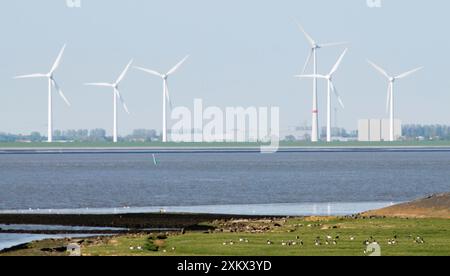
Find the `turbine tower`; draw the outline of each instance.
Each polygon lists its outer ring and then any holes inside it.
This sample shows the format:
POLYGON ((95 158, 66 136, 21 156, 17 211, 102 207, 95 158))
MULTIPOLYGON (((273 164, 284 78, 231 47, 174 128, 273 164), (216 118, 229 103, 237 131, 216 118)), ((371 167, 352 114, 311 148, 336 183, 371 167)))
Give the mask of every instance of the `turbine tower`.
POLYGON ((66 46, 64 45, 51 69, 48 73, 44 74, 40 73, 20 76, 15 77, 15 79, 36 78, 44 78, 48 79, 48 133, 47 135, 49 143, 53 142, 53 122, 52 99, 52 88, 56 89, 61 97, 64 101, 70 108, 71 105, 69 101, 68 101, 54 77, 54 74, 61 62, 66 46))
POLYGON ((368 63, 384 76, 386 77, 389 83, 388 88, 387 97, 387 101, 386 110, 389 112, 390 116, 390 133, 389 138, 391 142, 393 142, 397 139, 395 138, 394 121, 395 117, 394 112, 394 84, 397 80, 405 78, 423 69, 423 67, 420 67, 415 69, 399 75, 395 77, 390 76, 385 70, 376 64, 371 61, 368 61, 368 63))
POLYGON ((177 64, 170 70, 165 74, 160 73, 156 71, 148 69, 141 67, 135 67, 135 69, 137 69, 152 75, 162 78, 163 82, 163 104, 162 102, 163 110, 163 127, 162 136, 163 134, 162 140, 165 144, 168 141, 167 136, 167 101, 172 109, 172 104, 170 98, 168 83, 168 77, 174 74, 184 63, 189 57, 190 56, 187 56, 177 64))
POLYGON ((302 75, 296 76, 302 78, 309 78, 318 79, 318 78, 327 80, 328 84, 327 99, 327 142, 332 142, 331 131, 332 114, 331 105, 332 107, 331 98, 332 91, 336 96, 341 107, 345 108, 342 100, 333 82, 333 77, 340 65, 342 61, 348 50, 349 49, 345 49, 334 66, 333 67, 328 75, 322 75, 318 74, 310 75, 302 75))
POLYGON ((112 88, 113 92, 113 111, 114 109, 113 116, 113 142, 116 143, 118 142, 118 129, 117 108, 117 99, 119 99, 122 103, 123 107, 128 114, 130 114, 130 113, 126 104, 119 90, 119 86, 122 81, 125 77, 129 69, 133 62, 133 60, 131 60, 117 80, 113 83, 87 83, 84 85, 90 86, 107 87, 112 88))
MULTIPOLYGON (((318 75, 317 54, 317 50, 327 47, 339 46, 341 45, 348 44, 347 42, 327 43, 322 44, 315 41, 305 30, 301 24, 297 22, 297 24, 301 31, 303 33, 311 48, 311 49, 301 74, 303 75, 307 68, 310 63, 311 59, 313 60, 313 75, 318 75)), ((317 79, 318 78, 313 78, 313 100, 312 123, 312 133, 311 137, 313 142, 319 142, 319 122, 318 118, 319 114, 318 107, 317 79)))

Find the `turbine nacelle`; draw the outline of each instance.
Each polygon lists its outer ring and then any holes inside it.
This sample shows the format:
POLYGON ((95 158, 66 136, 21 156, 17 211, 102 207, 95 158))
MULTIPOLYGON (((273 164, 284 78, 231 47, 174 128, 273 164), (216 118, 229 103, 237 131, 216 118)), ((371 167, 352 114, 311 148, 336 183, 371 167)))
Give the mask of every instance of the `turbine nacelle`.
POLYGON ((174 74, 185 62, 189 57, 190 56, 187 56, 183 59, 168 71, 167 73, 163 74, 157 71, 148 69, 141 67, 135 67, 135 68, 148 74, 162 78, 164 87, 163 90, 163 123, 162 140, 163 142, 167 142, 167 122, 166 115, 167 117, 166 107, 167 101, 169 104, 170 108, 172 108, 172 103, 170 97, 168 82, 168 77, 174 74))
POLYGON ((37 74, 26 75, 20 76, 15 77, 15 79, 41 78, 46 78, 49 82, 49 96, 48 119, 48 142, 53 142, 53 122, 52 99, 52 90, 55 89, 66 104, 70 107, 71 105, 67 98, 65 96, 61 88, 58 84, 53 75, 55 71, 59 68, 66 46, 65 44, 60 51, 58 55, 49 72, 44 74, 39 73, 37 74))

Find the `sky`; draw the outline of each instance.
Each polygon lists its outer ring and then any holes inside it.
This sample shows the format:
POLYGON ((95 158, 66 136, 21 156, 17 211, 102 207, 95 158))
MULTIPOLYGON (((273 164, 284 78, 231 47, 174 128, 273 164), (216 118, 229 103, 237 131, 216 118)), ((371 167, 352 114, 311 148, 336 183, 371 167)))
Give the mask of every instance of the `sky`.
MULTIPOLYGON (((109 89, 82 86, 86 82, 113 82, 132 57, 136 65, 162 71, 168 70, 186 55, 190 53, 190 59, 169 81, 173 105, 192 108, 194 98, 203 99, 204 105, 221 107, 280 106, 281 129, 310 123, 312 106, 312 81, 294 79, 294 75, 299 74, 308 55, 309 46, 294 22, 295 17, 318 42, 349 41, 349 51, 335 77, 335 84, 345 102, 345 110, 338 110, 338 124, 349 129, 357 129, 357 119, 386 117, 386 80, 366 63, 368 57, 394 75, 424 65, 424 70, 396 84, 396 116, 405 123, 450 124, 450 80, 447 76, 450 59, 447 49, 450 45, 448 33, 450 2, 439 0, 381 0, 381 8, 369 8, 366 0, 244 0, 81 0, 81 8, 69 8, 64 0, 3 0, 0 12, 0 132, 27 133, 34 131, 45 133, 47 122, 47 85, 44 79, 13 80, 16 75, 49 71, 62 45, 68 43, 60 68, 54 75, 72 104, 69 109, 55 93, 54 102, 54 129, 82 129, 105 128, 110 134, 112 129, 112 93, 109 89)), ((119 108, 119 133, 126 134, 137 128, 162 129, 162 83, 160 79, 132 69, 121 86, 121 91, 129 107, 131 116, 119 108)), ((319 50, 319 73, 327 73, 343 50, 343 46, 319 50)), ((320 82, 319 91, 320 126, 325 125, 326 95, 325 83, 320 82)))

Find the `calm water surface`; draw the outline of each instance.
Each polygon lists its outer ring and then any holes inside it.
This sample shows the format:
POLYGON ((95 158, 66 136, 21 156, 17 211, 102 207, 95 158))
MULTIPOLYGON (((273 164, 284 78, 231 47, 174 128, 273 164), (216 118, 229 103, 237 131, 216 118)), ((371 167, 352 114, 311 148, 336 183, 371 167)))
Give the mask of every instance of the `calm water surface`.
POLYGON ((139 207, 166 206, 201 206, 258 204, 341 203, 374 202, 396 202, 409 200, 426 195, 450 190, 450 152, 385 152, 363 153, 359 152, 323 153, 282 153, 265 155, 254 153, 157 154, 159 164, 155 167, 151 154, 72 154, 0 155, 0 210, 51 209, 113 208, 126 206, 139 207))

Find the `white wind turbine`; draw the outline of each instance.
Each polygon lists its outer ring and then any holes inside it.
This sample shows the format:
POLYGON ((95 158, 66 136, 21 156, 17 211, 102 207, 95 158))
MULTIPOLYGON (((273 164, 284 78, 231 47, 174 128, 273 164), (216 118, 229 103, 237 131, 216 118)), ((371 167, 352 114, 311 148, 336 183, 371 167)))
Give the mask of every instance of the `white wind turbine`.
POLYGON ((130 114, 130 113, 126 104, 119 90, 119 86, 122 81, 124 78, 133 62, 133 60, 131 60, 117 80, 113 83, 87 83, 84 85, 91 86, 108 87, 113 89, 113 108, 114 112, 113 117, 114 115, 113 122, 113 142, 116 143, 118 142, 118 129, 117 108, 117 99, 119 99, 122 103, 123 107, 128 114, 130 114))
MULTIPOLYGON (((306 38, 310 45, 311 49, 301 74, 304 74, 307 68, 310 63, 311 59, 313 60, 313 75, 318 75, 317 56, 317 50, 327 47, 338 46, 348 44, 348 42, 326 43, 319 43, 314 40, 305 30, 301 24, 297 22, 298 26, 306 38)), ((313 78, 313 100, 312 123, 312 133, 311 138, 312 142, 318 142, 319 138, 319 122, 318 118, 319 114, 318 107, 317 79, 318 78, 313 78)))
POLYGON ((53 122, 52 101, 52 90, 53 86, 57 91, 66 104, 70 107, 70 102, 68 101, 54 77, 54 73, 59 66, 61 62, 62 57, 66 47, 65 44, 59 53, 59 54, 49 73, 44 74, 40 73, 20 76, 15 77, 15 79, 36 78, 47 78, 48 80, 48 138, 49 143, 53 142, 53 122))
POLYGON ((318 78, 327 80, 328 84, 327 99, 327 142, 332 142, 331 131, 331 120, 332 122, 331 113, 331 93, 333 92, 336 96, 341 107, 344 108, 344 105, 342 100, 338 92, 333 83, 333 77, 335 73, 338 69, 342 61, 348 50, 349 49, 345 49, 332 69, 328 75, 312 74, 314 75, 300 75, 295 77, 306 78, 311 78, 318 79, 318 78))
POLYGON ((385 70, 371 61, 368 61, 368 63, 384 76, 388 79, 389 82, 387 96, 387 102, 386 109, 390 114, 390 134, 389 138, 391 142, 395 141, 394 118, 395 120, 394 109, 394 84, 396 80, 405 78, 413 74, 414 73, 423 69, 423 67, 420 67, 415 69, 399 75, 395 77, 390 76, 385 70))
POLYGON ((169 104, 172 108, 172 104, 170 98, 168 83, 168 77, 174 74, 184 63, 189 57, 190 56, 187 56, 177 64, 165 74, 160 73, 156 71, 148 69, 141 67, 135 67, 135 69, 137 69, 152 75, 162 78, 163 82, 163 127, 162 136, 163 134, 162 140, 165 144, 167 141, 167 102, 169 102, 169 104))

